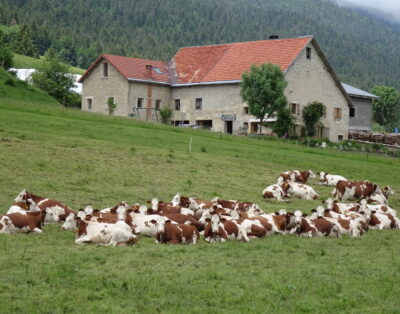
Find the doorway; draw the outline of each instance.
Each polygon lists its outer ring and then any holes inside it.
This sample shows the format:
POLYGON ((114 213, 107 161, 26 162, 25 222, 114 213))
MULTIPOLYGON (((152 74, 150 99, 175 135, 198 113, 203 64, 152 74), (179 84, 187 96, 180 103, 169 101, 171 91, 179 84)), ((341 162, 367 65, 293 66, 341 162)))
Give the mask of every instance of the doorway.
POLYGON ((225 121, 225 125, 226 133, 228 134, 232 134, 233 132, 233 121, 225 121))

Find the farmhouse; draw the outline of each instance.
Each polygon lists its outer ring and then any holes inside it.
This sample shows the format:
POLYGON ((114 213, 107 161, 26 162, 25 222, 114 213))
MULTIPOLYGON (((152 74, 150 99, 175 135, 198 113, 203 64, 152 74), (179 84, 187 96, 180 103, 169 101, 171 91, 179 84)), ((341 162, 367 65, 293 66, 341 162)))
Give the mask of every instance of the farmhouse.
MULTIPOLYGON (((328 138, 332 141, 340 141, 348 138, 349 120, 349 112, 353 105, 351 100, 313 36, 304 36, 295 38, 266 40, 206 46, 185 47, 180 49, 170 62, 166 62, 103 54, 90 66, 80 80, 83 84, 82 99, 82 110, 107 114, 107 99, 112 98, 117 105, 114 115, 135 117, 140 119, 157 121, 159 117, 159 109, 169 107, 173 110, 172 123, 176 125, 195 125, 209 128, 214 131, 235 134, 243 134, 256 133, 260 127, 256 117, 249 114, 248 105, 242 102, 240 94, 240 84, 242 72, 249 71, 251 64, 262 64, 270 62, 279 66, 284 73, 288 84, 285 90, 289 108, 297 120, 293 132, 299 135, 304 124, 301 113, 303 108, 309 103, 316 101, 324 103, 326 111, 318 130, 318 136, 328 138)), ((266 122, 274 121, 274 117, 267 117, 266 122)), ((269 129, 262 127, 264 132, 269 129)))

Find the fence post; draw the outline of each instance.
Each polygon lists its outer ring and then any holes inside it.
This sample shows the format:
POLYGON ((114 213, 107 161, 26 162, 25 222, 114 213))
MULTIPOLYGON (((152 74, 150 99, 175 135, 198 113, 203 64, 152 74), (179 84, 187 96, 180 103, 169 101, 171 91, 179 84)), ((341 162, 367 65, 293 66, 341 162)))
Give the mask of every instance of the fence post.
POLYGON ((189 149, 189 153, 191 153, 192 143, 192 137, 190 137, 189 149))

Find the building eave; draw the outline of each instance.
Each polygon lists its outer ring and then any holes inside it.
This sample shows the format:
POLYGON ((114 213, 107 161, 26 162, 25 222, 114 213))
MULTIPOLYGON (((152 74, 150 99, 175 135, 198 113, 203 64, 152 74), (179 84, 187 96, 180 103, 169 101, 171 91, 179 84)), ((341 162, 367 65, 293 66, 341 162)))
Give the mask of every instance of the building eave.
POLYGON ((158 81, 150 80, 141 79, 131 78, 127 78, 128 81, 133 82, 143 83, 147 84, 151 84, 167 86, 171 86, 171 84, 167 82, 158 81))

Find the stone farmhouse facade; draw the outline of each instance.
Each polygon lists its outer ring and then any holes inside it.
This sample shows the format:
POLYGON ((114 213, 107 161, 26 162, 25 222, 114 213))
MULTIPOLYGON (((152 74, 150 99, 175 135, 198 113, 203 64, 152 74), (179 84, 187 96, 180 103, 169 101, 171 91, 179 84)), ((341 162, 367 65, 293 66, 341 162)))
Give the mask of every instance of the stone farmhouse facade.
MULTIPOLYGON (((107 114, 107 99, 111 97, 117 105, 114 115, 135 117, 144 120, 155 121, 159 119, 158 109, 169 107, 173 110, 172 123, 176 125, 185 124, 196 125, 209 128, 214 131, 235 134, 245 134, 256 133, 260 127, 256 117, 249 114, 248 105, 242 102, 240 94, 240 83, 243 72, 249 71, 252 64, 262 64, 270 62, 279 66, 284 73, 287 84, 285 91, 289 107, 296 120, 296 125, 293 132, 300 135, 301 129, 304 124, 301 111, 309 103, 316 101, 324 103, 326 113, 322 120, 317 134, 334 142, 347 139, 350 122, 349 116, 353 103, 340 82, 313 35, 294 38, 279 39, 206 46, 186 47, 179 49, 170 62, 141 59, 103 54, 90 66, 80 80, 83 84, 81 110, 107 114)), ((275 121, 274 117, 268 117, 265 122, 275 121)), ((262 127, 263 133, 269 129, 262 127)))

